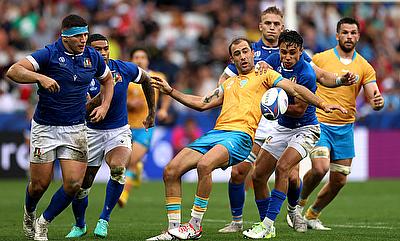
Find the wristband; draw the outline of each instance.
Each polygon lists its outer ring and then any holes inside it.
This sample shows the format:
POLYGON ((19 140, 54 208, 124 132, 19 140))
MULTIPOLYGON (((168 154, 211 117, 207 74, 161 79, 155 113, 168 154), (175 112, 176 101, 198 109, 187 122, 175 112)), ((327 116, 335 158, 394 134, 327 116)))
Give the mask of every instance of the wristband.
POLYGON ((335 81, 336 82, 336 86, 341 86, 343 83, 341 77, 337 77, 335 81))

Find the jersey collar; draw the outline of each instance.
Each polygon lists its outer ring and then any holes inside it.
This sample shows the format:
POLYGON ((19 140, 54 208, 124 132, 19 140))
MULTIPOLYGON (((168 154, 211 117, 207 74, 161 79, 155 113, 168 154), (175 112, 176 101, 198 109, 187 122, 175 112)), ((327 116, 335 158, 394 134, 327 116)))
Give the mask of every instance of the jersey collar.
MULTIPOLYGON (((337 49, 337 47, 334 47, 333 49, 334 53, 339 60, 341 59, 341 58, 337 49)), ((353 62, 356 57, 357 53, 355 50, 352 57, 352 60, 353 62)))
POLYGON ((262 49, 269 50, 278 50, 279 48, 279 46, 271 47, 266 46, 262 40, 262 38, 260 38, 260 40, 256 43, 261 46, 262 49))

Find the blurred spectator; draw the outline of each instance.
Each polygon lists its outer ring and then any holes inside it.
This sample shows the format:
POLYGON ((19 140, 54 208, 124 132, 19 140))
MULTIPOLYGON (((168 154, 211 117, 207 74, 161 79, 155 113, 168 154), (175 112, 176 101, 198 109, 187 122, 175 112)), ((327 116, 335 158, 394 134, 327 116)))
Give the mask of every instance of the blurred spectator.
POLYGON ((199 128, 194 118, 188 117, 185 121, 183 125, 184 126, 179 125, 175 126, 172 131, 172 137, 171 137, 173 149, 174 151, 174 155, 176 154, 189 144, 198 138, 203 134, 200 128, 199 128))

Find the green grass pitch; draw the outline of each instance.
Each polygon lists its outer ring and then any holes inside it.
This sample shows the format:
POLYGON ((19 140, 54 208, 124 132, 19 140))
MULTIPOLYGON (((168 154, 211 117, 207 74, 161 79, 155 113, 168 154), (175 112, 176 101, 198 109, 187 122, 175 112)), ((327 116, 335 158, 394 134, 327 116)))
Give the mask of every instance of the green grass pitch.
MULTIPOLYGON (((400 241, 400 180, 380 180, 348 184, 330 206, 325 209, 321 218, 327 226, 332 227, 332 231, 309 231, 303 234, 294 232, 285 224, 286 206, 285 203, 276 222, 277 236, 274 240, 300 240, 315 241, 320 240, 339 241, 356 240, 365 241, 370 240, 383 241, 387 240, 400 241)), ((167 220, 164 205, 164 191, 162 182, 149 182, 144 184, 138 189, 134 189, 128 204, 124 209, 116 207, 111 215, 108 240, 144 240, 149 237, 157 234, 166 227, 167 220)), ((22 180, 0 180, 1 195, 0 202, 1 217, 0 234, 0 241, 13 240, 24 240, 22 229, 22 219, 24 196, 26 181, 22 180)), ((226 183, 216 183, 213 187, 208 209, 203 220, 203 236, 200 240, 230 240, 244 240, 241 234, 220 234, 216 231, 230 221, 230 214, 226 183)), ((105 184, 101 183, 93 186, 89 199, 89 205, 86 216, 88 228, 88 234, 79 240, 95 240, 93 233, 94 226, 101 211, 104 200, 105 184)), ((53 221, 49 228, 48 240, 67 240, 63 237, 68 233, 73 222, 72 211, 71 206, 53 221)), ((244 212, 245 228, 249 228, 253 222, 259 220, 252 190, 247 192, 244 212)), ((182 221, 188 221, 196 186, 192 183, 184 183, 183 188, 183 216, 182 221)), ((60 182, 53 182, 40 202, 38 208, 38 213, 42 213, 55 190, 60 186, 60 182)))

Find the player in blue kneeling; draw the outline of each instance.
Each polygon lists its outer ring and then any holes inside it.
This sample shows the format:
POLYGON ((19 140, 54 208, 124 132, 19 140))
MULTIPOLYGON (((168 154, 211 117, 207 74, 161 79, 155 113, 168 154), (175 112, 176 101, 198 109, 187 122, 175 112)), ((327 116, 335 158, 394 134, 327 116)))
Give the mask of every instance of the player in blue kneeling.
MULTIPOLYGON (((102 122, 96 123, 88 122, 88 141, 89 157, 88 166, 82 187, 76 196, 72 203, 72 207, 76 222, 67 236, 67 238, 73 238, 80 237, 86 234, 87 228, 85 221, 85 212, 88 205, 88 195, 96 174, 104 159, 110 168, 110 178, 107 184, 104 207, 94 230, 94 235, 103 238, 107 236, 108 232, 108 224, 110 215, 118 200, 123 190, 125 181, 125 167, 131 155, 131 132, 128 124, 127 111, 127 90, 130 82, 141 84, 146 98, 148 109, 148 114, 143 124, 146 129, 154 126, 155 110, 155 98, 154 91, 150 84, 150 77, 141 69, 136 65, 130 62, 109 59, 109 44, 107 38, 99 34, 89 35, 88 44, 100 52, 110 69, 114 79, 114 94, 111 103, 110 110, 102 122)), ((99 80, 93 79, 90 85, 89 92, 90 96, 95 103, 98 99, 97 94, 100 92, 99 80)))

